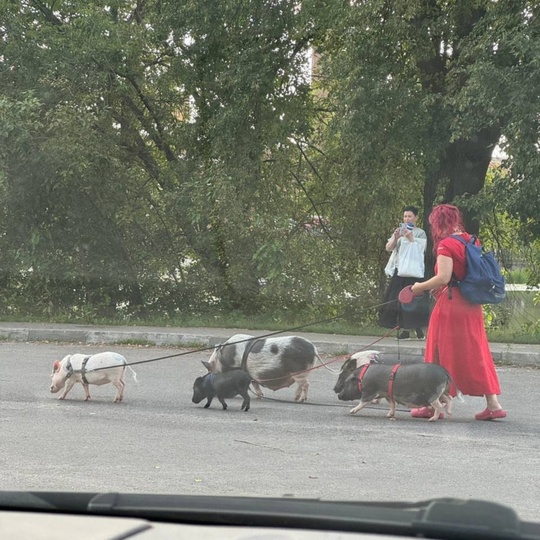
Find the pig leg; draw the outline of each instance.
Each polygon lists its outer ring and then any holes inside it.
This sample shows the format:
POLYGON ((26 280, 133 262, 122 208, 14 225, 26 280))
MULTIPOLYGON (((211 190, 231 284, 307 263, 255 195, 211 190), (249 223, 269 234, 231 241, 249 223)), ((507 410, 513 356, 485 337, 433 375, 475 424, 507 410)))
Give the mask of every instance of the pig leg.
POLYGON ((440 398, 440 400, 446 408, 447 413, 450 417, 452 414, 452 405, 453 401, 451 396, 450 395, 445 393, 440 398))
POLYGON ((390 406, 390 409, 387 415, 387 417, 392 419, 395 417, 396 403, 393 399, 389 399, 388 401, 390 406))
POLYGON ((71 379, 70 377, 66 383, 65 388, 63 392, 59 397, 58 399, 60 400, 64 400, 69 391, 71 390, 74 385, 77 381, 72 377, 71 379))
POLYGON ((434 410, 434 414, 433 415, 428 421, 432 422, 438 420, 440 413, 442 413, 444 409, 444 407, 443 403, 441 403, 440 399, 437 399, 430 403, 434 410))
POLYGON ((307 400, 307 395, 309 384, 307 380, 306 375, 300 375, 298 376, 292 376, 293 380, 297 383, 298 386, 295 397, 295 401, 302 403, 307 400))
POLYGON ((124 393, 125 384, 123 380, 120 379, 116 381, 113 381, 113 384, 117 389, 118 390, 113 402, 115 403, 122 402, 124 393))
POLYGON ((85 393, 85 401, 87 401, 91 399, 91 397, 89 391, 89 385, 85 383, 83 383, 82 382, 85 393))
POLYGON ((226 403, 223 398, 222 398, 218 396, 218 399, 222 405, 223 409, 223 410, 227 410, 228 407, 226 403))
POLYGON ((362 399, 359 404, 355 407, 349 411, 349 415, 350 413, 351 415, 356 413, 362 409, 367 405, 368 405, 370 401, 363 402, 362 399))
POLYGON ((262 391, 258 382, 254 380, 252 380, 252 384, 255 392, 258 398, 263 398, 264 396, 262 391))
POLYGON ((209 408, 214 396, 209 396, 211 397, 207 397, 207 402, 204 406, 204 408, 209 408))
POLYGON ((242 393, 241 396, 243 398, 243 402, 241 408, 241 410, 244 410, 245 412, 249 411, 250 407, 250 397, 247 391, 246 393, 242 393))

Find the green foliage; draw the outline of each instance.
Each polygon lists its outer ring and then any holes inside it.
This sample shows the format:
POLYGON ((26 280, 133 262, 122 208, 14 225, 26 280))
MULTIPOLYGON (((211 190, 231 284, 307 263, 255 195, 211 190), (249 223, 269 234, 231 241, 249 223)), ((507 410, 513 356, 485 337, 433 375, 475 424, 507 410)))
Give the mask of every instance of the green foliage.
POLYGON ((475 215, 500 253, 527 261, 531 284, 539 282, 537 117, 540 110, 538 91, 538 8, 533 1, 493 2, 486 0, 359 2, 265 0, 160 2, 62 0, 54 2, 3 2, 0 6, 2 53, 0 57, 0 250, 1 311, 8 316, 41 315, 75 320, 115 316, 127 321, 147 317, 217 316, 234 313, 253 319, 258 313, 277 322, 344 315, 351 324, 373 324, 384 281, 385 243, 407 203, 423 208, 423 227, 432 204, 443 199, 461 201, 471 223, 475 215), (502 134, 509 157, 505 174, 492 176, 482 191, 492 148, 502 134), (311 81, 306 66, 314 47, 321 56, 311 81))
POLYGON ((474 197, 462 197, 457 200, 461 207, 474 210, 482 224, 481 237, 487 248, 495 251, 504 270, 506 279, 509 284, 524 284, 537 287, 540 283, 540 239, 533 234, 528 224, 523 222, 519 217, 512 213, 512 207, 509 203, 513 196, 513 188, 509 188, 510 184, 507 180, 510 173, 506 168, 494 164, 488 171, 484 188, 474 197))
MULTIPOLYGON (((392 2, 342 3, 340 16, 335 19, 320 46, 323 57, 324 87, 329 105, 336 112, 330 123, 331 133, 340 140, 336 145, 338 167, 344 166, 346 197, 358 186, 352 198, 374 196, 380 206, 383 200, 386 208, 396 208, 396 201, 416 201, 421 192, 426 215, 435 203, 453 201, 457 196, 478 193, 482 188, 493 149, 503 135, 504 147, 511 153, 512 179, 521 178, 525 190, 513 183, 516 194, 513 212, 527 219, 535 214, 538 184, 533 170, 537 170, 537 118, 540 105, 536 90, 540 55, 537 18, 538 6, 531 1, 502 2, 460 0, 424 2, 404 0, 392 2), (528 134, 525 139, 518 138, 523 129, 528 134)), ((477 232, 479 221, 473 212, 465 211, 466 225, 471 232, 477 232)))
POLYGON ((5 100, 1 134, 9 137, 3 157, 7 250, 17 250, 17 262, 3 271, 13 284, 24 282, 23 296, 37 300, 36 309, 65 309, 65 305, 108 304, 135 314, 142 309, 201 309, 213 298, 231 307, 257 306, 261 277, 254 262, 272 227, 276 207, 291 208, 288 169, 297 152, 289 137, 300 137, 309 124, 308 88, 301 67, 310 38, 301 12, 287 3, 259 1, 240 7, 234 2, 208 3, 190 2, 180 6, 118 2, 110 8, 100 2, 56 3, 53 12, 45 3, 3 6, 6 48, 2 62, 13 67, 2 80, 2 92, 14 98, 5 100), (35 94, 32 103, 42 121, 20 135, 12 133, 27 104, 14 99, 27 89, 35 94), (22 276, 20 268, 31 269, 22 276))

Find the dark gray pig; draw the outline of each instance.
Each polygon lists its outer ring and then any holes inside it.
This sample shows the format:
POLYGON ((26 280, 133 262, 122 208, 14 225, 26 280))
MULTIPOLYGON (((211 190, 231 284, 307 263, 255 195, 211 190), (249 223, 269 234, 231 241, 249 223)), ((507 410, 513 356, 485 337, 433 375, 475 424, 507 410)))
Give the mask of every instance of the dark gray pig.
POLYGON ((360 399, 360 403, 350 410, 350 414, 355 414, 377 397, 386 398, 391 406, 387 417, 394 418, 396 403, 412 408, 431 406, 434 410, 433 416, 428 421, 436 421, 445 407, 447 414, 451 415, 452 398, 449 393, 451 379, 447 371, 439 365, 430 363, 420 363, 422 364, 400 365, 394 375, 393 384, 389 385, 390 380, 394 366, 381 364, 370 364, 364 372, 361 381, 360 376, 365 367, 360 367, 354 370, 346 380, 343 388, 339 393, 338 398, 343 401, 360 399))
POLYGON ((208 400, 204 407, 208 408, 216 395, 225 411, 228 407, 224 398, 232 398, 239 395, 243 398, 241 409, 247 412, 250 407, 250 399, 248 391, 251 380, 251 376, 245 371, 241 369, 233 369, 233 370, 221 373, 209 373, 196 379, 193 386, 193 393, 192 402, 198 404, 205 398, 208 400))

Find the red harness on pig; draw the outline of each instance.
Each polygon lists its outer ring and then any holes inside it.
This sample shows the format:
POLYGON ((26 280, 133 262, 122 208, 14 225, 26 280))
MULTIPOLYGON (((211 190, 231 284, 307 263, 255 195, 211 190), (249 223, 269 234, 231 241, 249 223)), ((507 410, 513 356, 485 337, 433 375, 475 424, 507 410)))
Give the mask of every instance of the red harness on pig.
MULTIPOLYGON (((401 366, 401 363, 396 363, 393 367, 389 377, 388 388, 388 399, 393 402, 393 387, 396 373, 401 366)), ((362 382, 364 377, 367 370, 371 364, 369 363, 363 366, 360 372, 358 382, 358 389, 362 394, 362 382)))
POLYGON ((361 394, 362 392, 362 383, 366 372, 370 365, 370 363, 366 363, 362 368, 359 375, 358 382, 358 388, 360 392, 361 394))

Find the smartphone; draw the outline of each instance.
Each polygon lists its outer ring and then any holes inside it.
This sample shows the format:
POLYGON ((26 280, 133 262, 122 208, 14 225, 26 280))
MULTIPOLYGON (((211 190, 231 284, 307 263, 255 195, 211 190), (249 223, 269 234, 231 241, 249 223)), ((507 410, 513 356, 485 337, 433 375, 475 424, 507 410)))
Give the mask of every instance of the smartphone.
POLYGON ((411 223, 400 223, 399 230, 400 228, 400 235, 405 235, 408 231, 412 231, 414 229, 414 225, 411 223))

